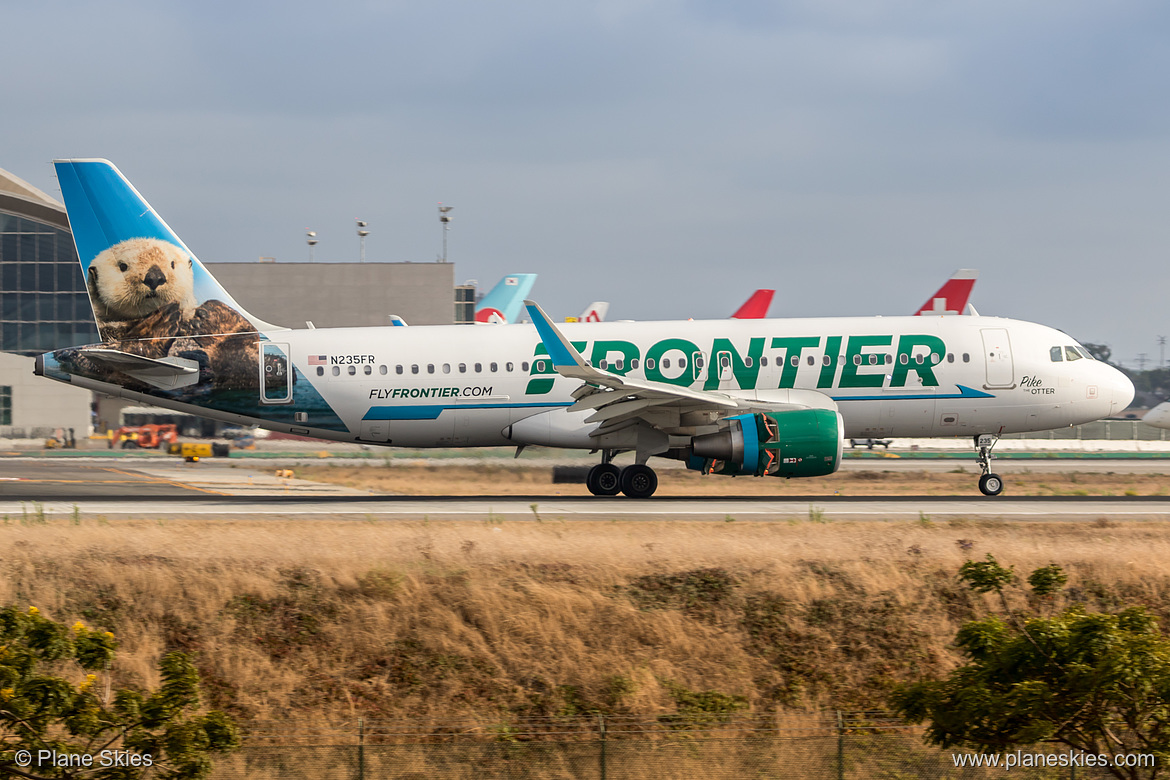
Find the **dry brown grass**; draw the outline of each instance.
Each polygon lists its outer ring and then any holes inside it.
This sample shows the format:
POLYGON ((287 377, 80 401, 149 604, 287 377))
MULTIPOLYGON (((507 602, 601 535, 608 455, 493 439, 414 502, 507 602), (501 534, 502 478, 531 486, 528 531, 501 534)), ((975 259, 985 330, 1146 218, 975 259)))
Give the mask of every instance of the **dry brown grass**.
POLYGON ((0 604, 35 605, 54 618, 112 629, 121 643, 115 672, 120 682, 156 684, 154 663, 168 648, 196 652, 210 702, 245 718, 445 717, 675 711, 678 690, 711 691, 744 699, 753 710, 811 707, 880 707, 890 683, 940 670, 956 662, 949 644, 958 626, 984 608, 982 600, 958 588, 954 575, 963 560, 990 552, 1025 575, 1038 566, 1059 562, 1071 573, 1068 596, 1100 609, 1139 601, 1165 617, 1170 610, 1170 541, 1167 524, 843 523, 498 522, 170 521, 64 522, 0 526, 0 604))
MULTIPOLYGON (((872 470, 842 471, 824 478, 787 480, 766 478, 707 476, 686 469, 660 469, 657 496, 801 496, 976 495, 978 471, 969 466, 965 471, 958 464, 953 472, 883 470, 877 464, 872 470)), ((305 466, 294 469, 296 477, 378 492, 412 495, 523 495, 536 494, 589 495, 583 484, 553 484, 551 468, 485 465, 471 466, 446 466, 395 464, 386 467, 370 466, 343 467, 327 466, 305 466)), ((1005 495, 1017 496, 1030 495, 1165 495, 1168 477, 1159 474, 1075 472, 1072 465, 1067 473, 1004 473, 1005 495)))

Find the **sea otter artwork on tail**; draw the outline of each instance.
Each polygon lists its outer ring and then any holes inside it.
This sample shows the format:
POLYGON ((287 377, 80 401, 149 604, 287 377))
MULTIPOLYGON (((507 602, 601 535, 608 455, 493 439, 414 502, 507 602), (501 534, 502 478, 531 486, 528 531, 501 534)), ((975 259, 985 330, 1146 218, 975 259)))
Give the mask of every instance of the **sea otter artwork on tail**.
POLYGON ((96 374, 116 372, 126 386, 140 389, 170 385, 188 394, 213 390, 255 390, 259 383, 258 352, 259 330, 273 328, 246 313, 214 279, 174 233, 113 167, 103 161, 58 161, 57 168, 65 201, 85 201, 94 208, 71 211, 71 224, 102 344, 62 351, 61 359, 75 368, 96 374), (133 360, 160 361, 151 371, 151 363, 136 364, 133 360))

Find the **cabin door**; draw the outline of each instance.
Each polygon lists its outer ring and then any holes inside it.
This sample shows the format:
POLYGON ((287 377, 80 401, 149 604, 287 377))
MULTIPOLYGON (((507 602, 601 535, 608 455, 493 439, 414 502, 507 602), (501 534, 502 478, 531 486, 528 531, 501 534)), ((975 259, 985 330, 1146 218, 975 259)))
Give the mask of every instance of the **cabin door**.
POLYGON ((288 358, 288 345, 284 343, 268 342, 259 342, 260 376, 260 401, 266 404, 292 403, 292 368, 288 358))
POLYGON ((985 328, 981 330, 984 349, 984 355, 986 366, 986 380, 985 389, 1009 389, 1015 387, 1014 366, 1009 335, 1007 330, 1003 328, 985 328))

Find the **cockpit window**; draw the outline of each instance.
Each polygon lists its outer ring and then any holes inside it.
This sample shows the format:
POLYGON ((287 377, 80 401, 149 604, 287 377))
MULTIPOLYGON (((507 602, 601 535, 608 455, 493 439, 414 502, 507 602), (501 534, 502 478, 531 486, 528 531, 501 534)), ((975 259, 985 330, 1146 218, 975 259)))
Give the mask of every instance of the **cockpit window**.
POLYGON ((1065 351, 1067 360, 1070 361, 1078 360, 1082 358, 1081 354, 1078 352, 1076 347, 1072 346, 1066 346, 1065 351))
POLYGON ((1085 348, 1081 346, 1074 347, 1080 355, 1087 359, 1094 360, 1095 358, 1085 348))
POLYGON ((1063 349, 1059 346, 1055 346, 1050 349, 1050 357, 1052 362, 1062 362, 1063 358, 1063 349))

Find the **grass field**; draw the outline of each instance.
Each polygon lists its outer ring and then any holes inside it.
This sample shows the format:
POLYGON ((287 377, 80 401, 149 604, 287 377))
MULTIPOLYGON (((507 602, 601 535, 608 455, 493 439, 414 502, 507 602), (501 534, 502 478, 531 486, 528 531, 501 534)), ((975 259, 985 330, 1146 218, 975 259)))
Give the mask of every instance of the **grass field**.
MULTIPOLYGON (((1022 574, 1056 561, 1071 578, 1057 605, 1077 601, 1099 609, 1144 602, 1165 620, 1170 614, 1170 526, 1162 523, 1117 524, 1105 519, 1081 524, 975 522, 841 523, 502 522, 161 520, 12 522, 0 527, 0 604, 34 605, 53 618, 113 630, 120 641, 115 684, 156 684, 154 663, 169 648, 195 653, 209 702, 245 719, 387 717, 476 717, 673 712, 702 707, 763 711, 820 707, 881 708, 891 684, 951 667, 957 660, 949 642, 960 624, 992 605, 958 587, 954 572, 964 560, 992 553, 1022 574)), ((1021 592, 1012 603, 1028 606, 1021 592)))
MULTIPOLYGON (((822 478, 789 480, 770 478, 705 476, 693 471, 674 468, 660 470, 657 496, 800 496, 976 495, 979 471, 975 467, 958 465, 948 473, 919 470, 847 470, 822 478)), ((384 466, 304 466, 294 469, 296 477, 378 492, 412 495, 523 495, 537 493, 560 493, 566 495, 589 495, 583 484, 553 484, 551 468, 486 465, 462 467, 396 463, 384 466)), ((1165 495, 1170 487, 1170 476, 1157 474, 1077 472, 1073 463, 1066 472, 1004 473, 1005 496, 1102 495, 1165 495)))

